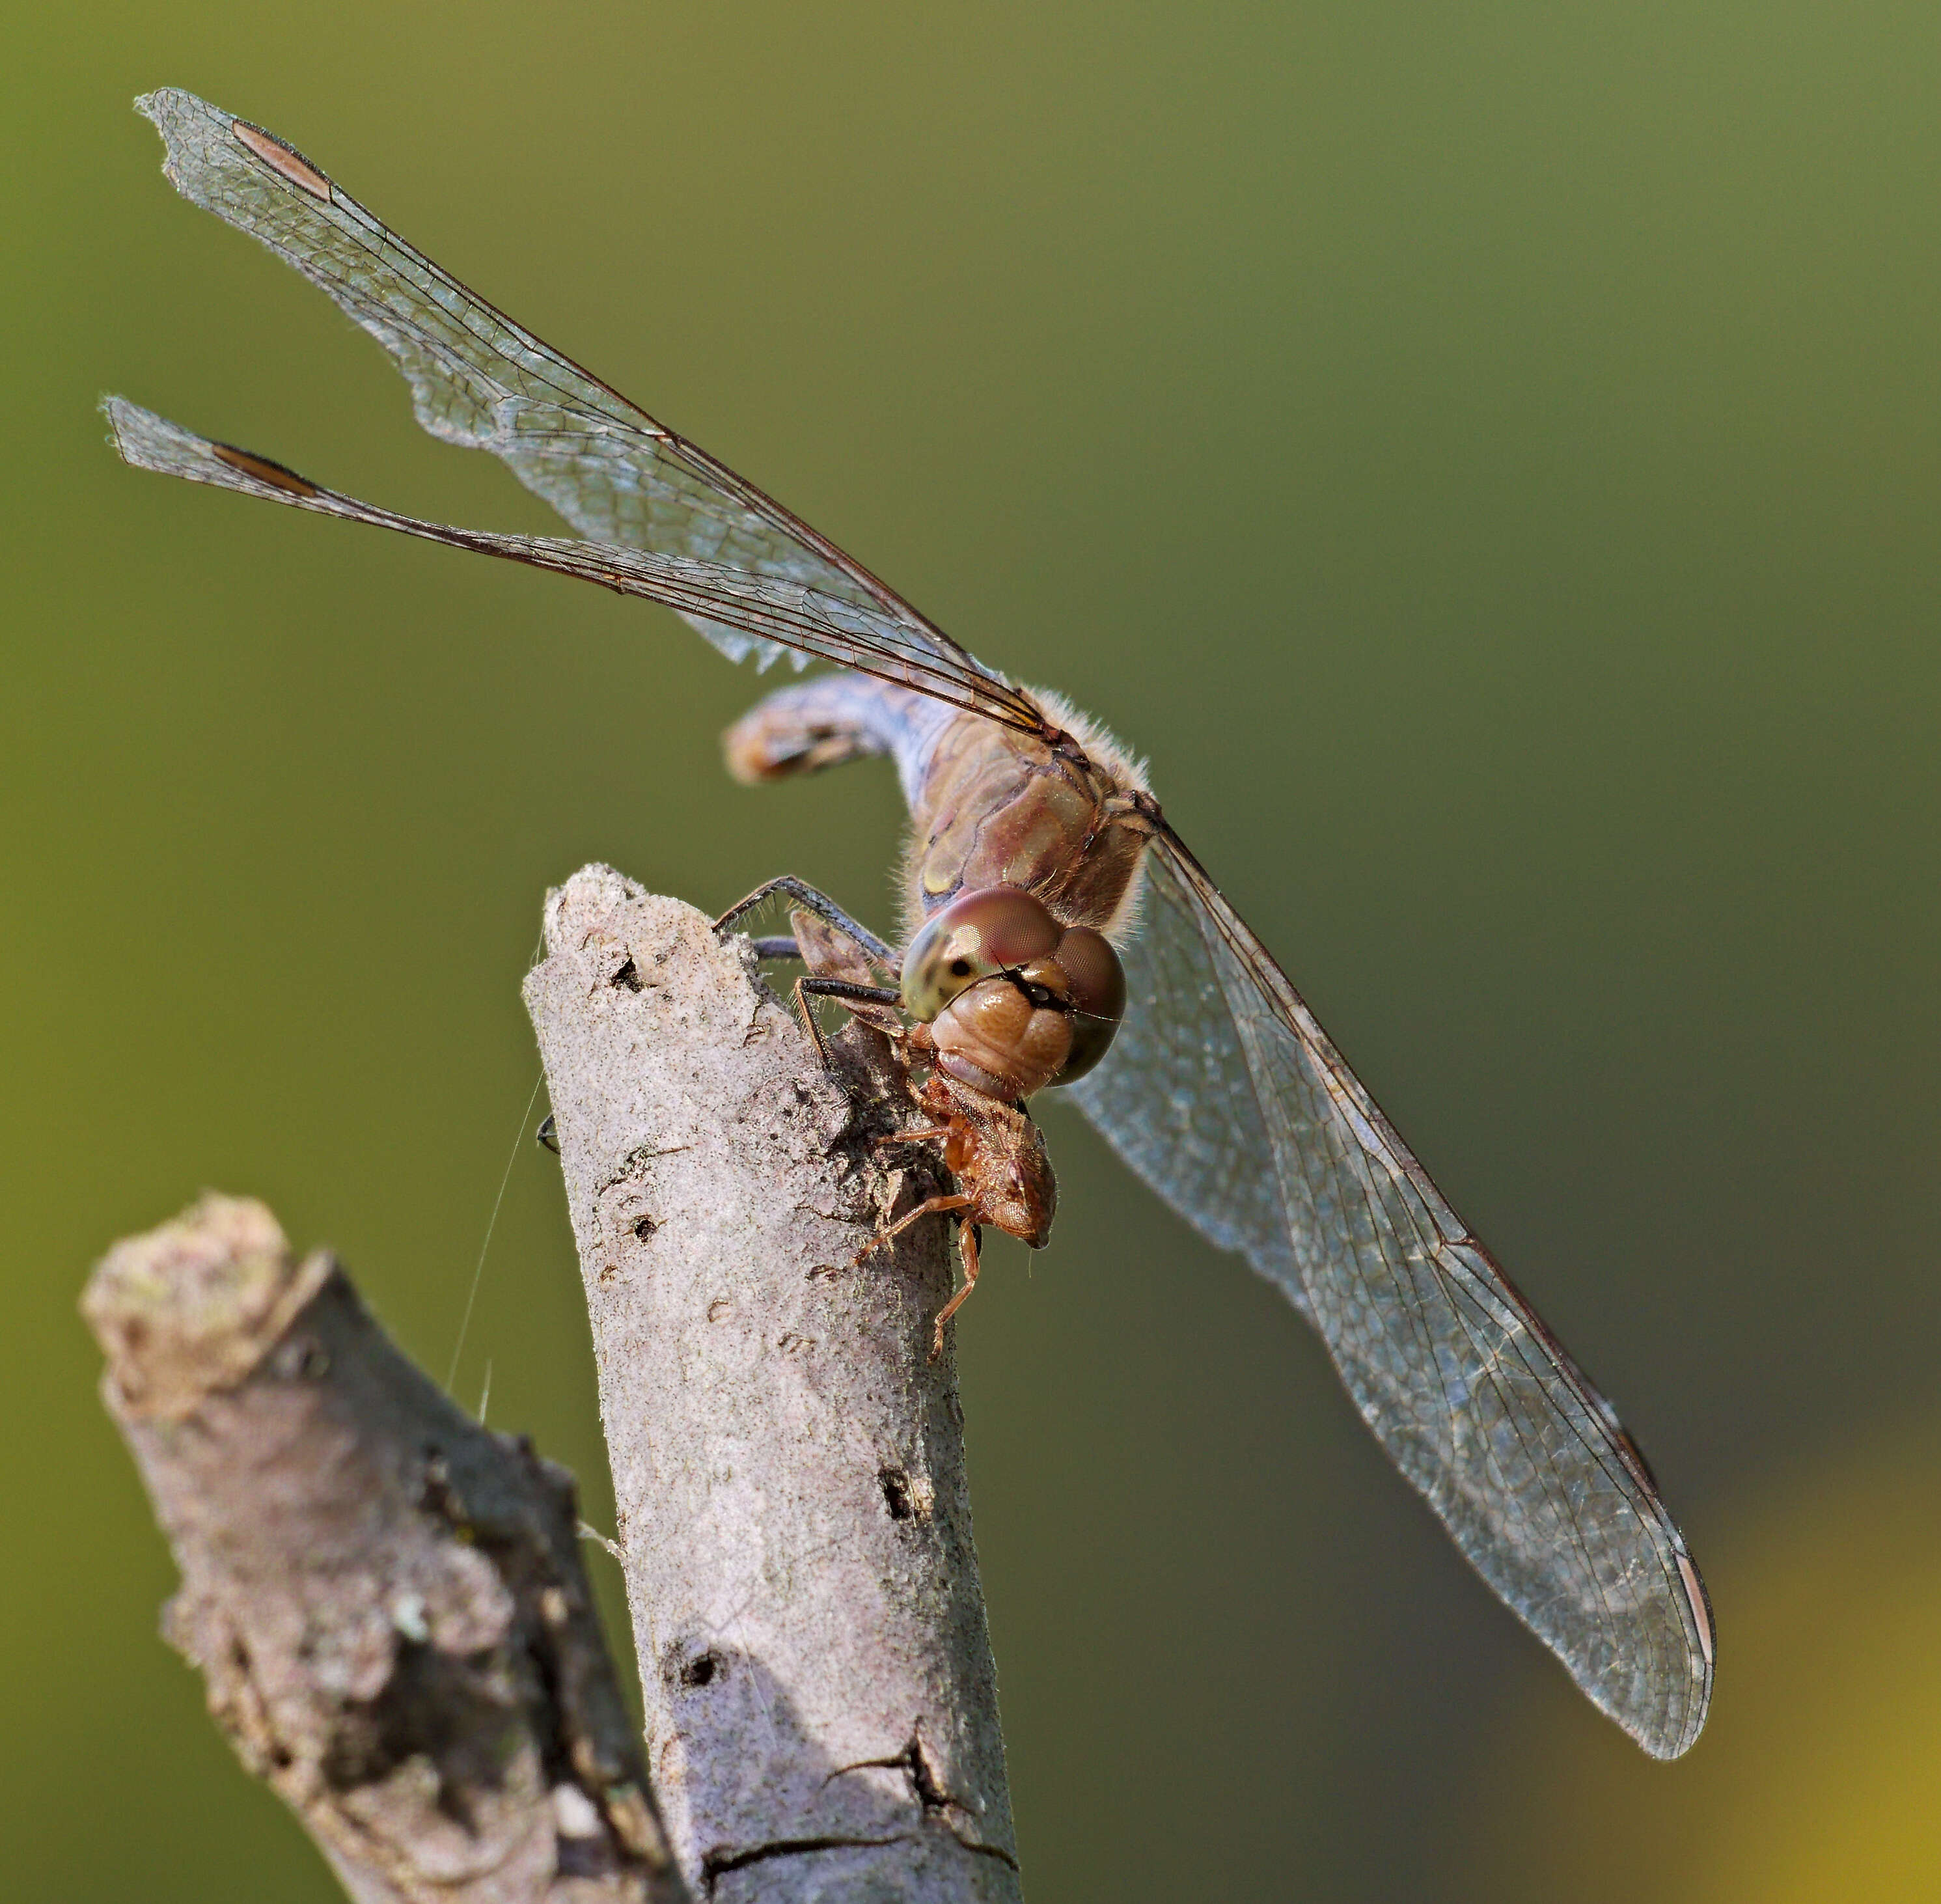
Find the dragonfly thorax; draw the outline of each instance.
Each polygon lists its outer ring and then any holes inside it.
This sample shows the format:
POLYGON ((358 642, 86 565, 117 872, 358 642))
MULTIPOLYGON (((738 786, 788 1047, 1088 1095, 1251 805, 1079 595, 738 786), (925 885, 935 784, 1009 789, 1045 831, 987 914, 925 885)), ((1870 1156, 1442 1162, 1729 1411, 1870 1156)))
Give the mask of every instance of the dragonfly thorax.
POLYGON ((1117 809, 1145 782, 1138 767, 1062 702, 1055 709, 1066 728, 1077 723, 1084 731, 1087 750, 1075 756, 1038 737, 1002 729, 974 716, 961 717, 942 730, 928 747, 914 793, 906 891, 914 923, 979 889, 1011 886, 1035 895, 1059 921, 1111 934, 1126 923, 1136 883, 1145 831, 1120 824, 1117 809))
POLYGON ((737 779, 751 784, 812 772, 865 754, 887 753, 894 759, 912 819, 903 883, 906 929, 912 934, 967 894, 1004 886, 1032 894, 1056 920, 1122 940, 1131 923, 1151 824, 1139 803, 1147 793, 1144 769, 1102 729, 1054 694, 1033 689, 1029 699, 1046 723, 1044 732, 1022 732, 971 714, 952 714, 922 693, 884 682, 842 675, 815 677, 773 692, 733 725, 723 738, 727 765, 737 779))

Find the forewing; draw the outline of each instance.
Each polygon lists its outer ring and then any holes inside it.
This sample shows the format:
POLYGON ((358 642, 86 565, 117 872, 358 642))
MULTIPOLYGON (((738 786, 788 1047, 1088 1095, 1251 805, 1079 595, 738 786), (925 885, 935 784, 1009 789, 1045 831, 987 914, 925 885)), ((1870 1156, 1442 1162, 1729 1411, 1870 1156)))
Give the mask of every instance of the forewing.
MULTIPOLYGON (((778 504, 506 316, 390 231, 305 157, 271 135, 183 91, 165 89, 136 102, 165 139, 167 176, 185 197, 261 241, 324 291, 391 354, 411 387, 418 421, 445 441, 491 451, 586 538, 796 587, 851 610, 848 620, 905 666, 894 678, 951 683, 958 704, 977 704, 1011 725, 1037 725, 1029 702, 862 567, 778 504)), ((732 658, 772 661, 786 637, 753 634, 744 623, 683 607, 686 619, 732 658)))
MULTIPOLYGON (((658 601, 697 622, 705 620, 753 642, 767 642, 914 688, 931 696, 1001 720, 1015 719, 1004 705, 991 706, 977 684, 946 674, 927 655, 908 653, 885 638, 879 618, 865 608, 798 584, 680 557, 586 540, 494 533, 421 521, 324 488, 282 466, 253 454, 214 442, 115 396, 103 400, 118 451, 131 466, 204 483, 595 582, 616 593, 658 601)), ((1036 732, 1035 711, 1027 724, 1036 732)))
POLYGON ((1163 830, 1149 854, 1144 925, 1125 957, 1133 1007, 1108 1059, 1073 1095, 1135 1169, 1213 1241, 1243 1252, 1315 1322, 1363 1417, 1490 1586, 1560 1658, 1586 1694, 1655 1757, 1676 1757, 1696 1739, 1710 1700, 1714 1647, 1708 1601, 1684 1541, 1617 1417, 1438 1193, 1273 960, 1175 837, 1163 830))

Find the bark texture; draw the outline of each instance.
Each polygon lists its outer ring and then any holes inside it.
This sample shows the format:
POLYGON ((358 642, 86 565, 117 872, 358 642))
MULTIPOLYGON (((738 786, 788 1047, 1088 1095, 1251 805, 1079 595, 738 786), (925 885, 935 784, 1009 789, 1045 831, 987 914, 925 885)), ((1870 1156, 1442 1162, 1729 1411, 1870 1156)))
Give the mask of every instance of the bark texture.
POLYGON ((295 1809, 357 1904, 665 1904, 688 1896, 669 1853, 580 1563, 572 1481, 522 1441, 489 1432, 467 1417, 389 1343, 329 1255, 295 1261, 271 1214, 258 1203, 210 1196, 176 1223, 116 1245, 90 1281, 83 1310, 108 1356, 104 1398, 138 1464, 183 1579, 164 1617, 167 1636, 205 1675, 210 1710, 245 1762, 295 1809))
POLYGON ((789 1011, 759 981, 745 943, 718 941, 702 914, 592 866, 548 899, 545 958, 525 990, 545 1062, 588 1299, 645 1703, 650 1769, 678 1856, 696 1890, 714 1899, 1016 1899, 1019 1892, 991 1652, 976 1568, 953 1361, 926 1362, 930 1328, 952 1281, 946 1224, 922 1222, 857 1269, 853 1261, 885 1218, 934 1188, 920 1154, 876 1145, 900 1120, 882 1040, 856 1028, 838 1041, 842 1065, 825 1072, 789 1011))

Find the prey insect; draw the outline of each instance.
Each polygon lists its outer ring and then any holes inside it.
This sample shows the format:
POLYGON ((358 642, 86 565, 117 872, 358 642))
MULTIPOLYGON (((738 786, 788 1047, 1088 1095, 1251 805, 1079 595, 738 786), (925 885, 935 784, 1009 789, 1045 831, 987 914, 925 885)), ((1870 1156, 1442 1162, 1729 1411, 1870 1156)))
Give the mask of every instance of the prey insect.
POLYGON ((795 1002, 807 1033, 827 1061, 827 1050, 811 1001, 829 998, 887 1035, 897 1050, 912 1108, 926 1121, 886 1141, 935 1146, 958 1188, 931 1196, 882 1230, 857 1258, 857 1263, 925 1216, 946 1214, 956 1219, 964 1281, 936 1318, 931 1356, 942 1354, 945 1325, 977 1285, 983 1227, 993 1225, 1038 1249, 1049 1240, 1056 1186, 1040 1131, 1024 1108, 1024 1099, 1047 1085, 1076 1081, 1104 1056, 1125 1010, 1123 971, 1108 940, 1087 928, 1062 926, 1032 895, 1005 885, 970 890, 935 912, 900 955, 814 888, 787 876, 759 888, 717 921, 722 931, 782 893, 796 900, 793 939, 757 940, 757 952, 799 958, 809 970, 794 983, 795 1002), (894 986, 873 982, 894 973, 894 986))

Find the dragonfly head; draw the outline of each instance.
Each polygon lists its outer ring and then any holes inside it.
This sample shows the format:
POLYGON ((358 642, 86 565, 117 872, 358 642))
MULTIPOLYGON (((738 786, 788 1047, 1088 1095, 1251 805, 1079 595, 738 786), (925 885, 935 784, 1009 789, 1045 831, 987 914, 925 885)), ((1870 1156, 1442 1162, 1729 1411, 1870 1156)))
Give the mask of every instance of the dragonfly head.
POLYGON ((912 940, 903 964, 902 1002, 912 1016, 931 1025, 940 1067, 960 1083, 989 1097, 1015 1103, 1048 1085, 1073 1082, 1103 1058, 1124 1013, 1126 986, 1117 955, 1102 935, 1087 928, 1063 926, 1035 896, 1013 887, 991 887, 964 894, 931 917, 912 940))

